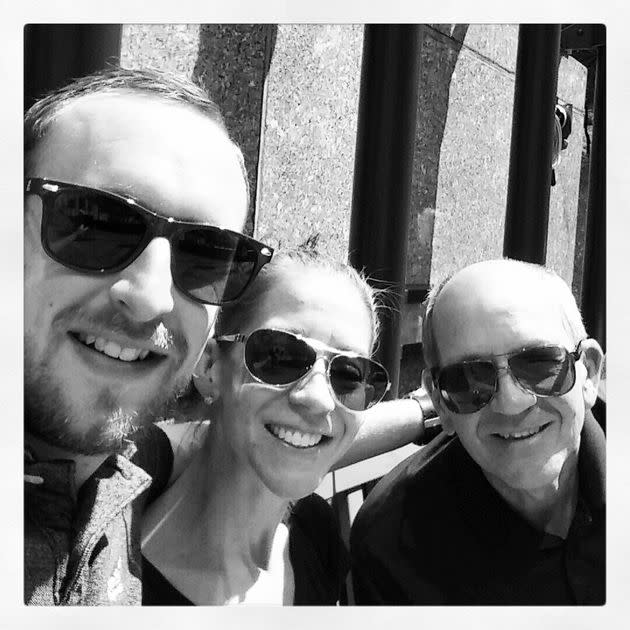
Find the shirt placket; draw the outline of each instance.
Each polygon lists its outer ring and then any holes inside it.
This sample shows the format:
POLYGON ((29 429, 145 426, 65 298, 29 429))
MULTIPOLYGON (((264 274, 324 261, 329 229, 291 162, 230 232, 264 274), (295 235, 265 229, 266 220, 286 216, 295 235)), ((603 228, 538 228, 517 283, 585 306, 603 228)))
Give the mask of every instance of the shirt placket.
MULTIPOLYGON (((99 540, 106 534, 113 537, 125 537, 121 547, 128 552, 129 546, 127 527, 124 522, 123 513, 128 507, 151 483, 151 477, 144 471, 133 464, 125 457, 118 455, 109 458, 88 482, 90 486, 86 488, 88 496, 81 504, 76 521, 76 536, 68 563, 68 570, 61 596, 62 604, 80 604, 84 594, 84 582, 89 574, 89 561, 99 540)), ((100 587, 104 589, 108 576, 97 576, 104 581, 100 587)), ((129 559, 125 556, 118 559, 126 566, 129 559)), ((109 542, 99 553, 107 553, 109 542)), ((110 563, 115 564, 116 560, 112 558, 110 563)))

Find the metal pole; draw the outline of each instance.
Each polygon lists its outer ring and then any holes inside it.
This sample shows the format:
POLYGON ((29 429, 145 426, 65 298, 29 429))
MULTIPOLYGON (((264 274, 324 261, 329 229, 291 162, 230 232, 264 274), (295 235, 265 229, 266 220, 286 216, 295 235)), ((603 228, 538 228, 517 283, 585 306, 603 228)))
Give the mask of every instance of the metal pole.
POLYGON ((417 25, 365 25, 364 38, 351 224, 349 261, 354 267, 365 270, 374 286, 390 288, 394 303, 392 308, 382 313, 382 330, 377 357, 388 369, 392 382, 392 395, 397 395, 401 355, 399 314, 404 292, 413 155, 415 137, 421 27, 417 25))
POLYGON ((53 89, 60 87, 72 79, 92 72, 104 67, 109 63, 118 63, 120 56, 122 28, 120 24, 27 24, 24 30, 24 108, 28 109, 36 99, 53 89))
POLYGON ((551 177, 552 150, 560 45, 561 25, 521 25, 519 29, 512 129, 511 146, 503 254, 507 257, 544 264, 546 260, 546 253, 551 177))
POLYGON ((605 77, 606 73, 606 59, 605 46, 597 47, 597 55, 593 112, 593 124, 589 176, 588 203, 582 300, 581 310, 586 328, 590 336, 598 340, 604 349, 606 341, 606 183, 605 175, 606 161, 605 77))

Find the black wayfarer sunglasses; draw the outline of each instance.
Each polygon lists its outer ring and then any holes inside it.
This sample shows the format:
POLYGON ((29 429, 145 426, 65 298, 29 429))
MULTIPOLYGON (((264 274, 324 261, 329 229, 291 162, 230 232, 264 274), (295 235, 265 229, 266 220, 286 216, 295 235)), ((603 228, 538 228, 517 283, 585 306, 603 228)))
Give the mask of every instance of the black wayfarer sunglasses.
POLYGON ((319 356, 325 356, 327 363, 327 379, 336 399, 343 407, 353 411, 363 411, 381 401, 390 387, 390 383, 387 371, 382 365, 371 359, 354 353, 337 351, 321 343, 290 332, 272 329, 259 329, 247 335, 237 334, 216 337, 219 342, 245 342, 245 364, 252 377, 259 382, 276 386, 289 386, 303 378, 312 368, 319 356))
POLYGON ((42 200, 43 208, 41 238, 43 248, 52 259, 70 269, 91 274, 105 274, 119 272, 137 259, 154 237, 166 237, 171 245, 171 271, 174 284, 185 295, 194 301, 206 304, 221 305, 238 299, 253 280, 263 266, 272 259, 273 249, 245 235, 217 227, 161 216, 137 203, 134 199, 110 192, 69 183, 39 178, 28 178, 25 182, 25 192, 39 196, 42 200))
MULTIPOLYGON (((575 365, 580 356, 580 342, 573 353, 561 346, 549 345, 526 348, 509 354, 495 355, 494 360, 500 356, 507 357, 508 370, 523 389, 540 397, 551 397, 564 395, 571 390, 575 383, 576 374, 575 365)), ((497 392, 498 384, 498 372, 505 368, 498 368, 492 359, 478 359, 458 363, 441 368, 433 368, 431 372, 434 385, 448 409, 456 413, 464 414, 477 412, 489 403, 497 392)))

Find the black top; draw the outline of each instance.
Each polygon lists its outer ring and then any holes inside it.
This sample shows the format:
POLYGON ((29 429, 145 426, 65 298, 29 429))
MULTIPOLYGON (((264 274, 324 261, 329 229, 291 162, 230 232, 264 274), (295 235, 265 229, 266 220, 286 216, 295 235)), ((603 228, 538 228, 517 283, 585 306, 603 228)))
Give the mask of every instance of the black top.
POLYGON ((566 539, 547 534, 534 528, 508 505, 487 481, 482 472, 456 438, 426 463, 420 454, 414 454, 385 477, 372 491, 355 519, 351 539, 352 567, 355 596, 358 604, 487 604, 522 605, 605 604, 605 440, 602 430, 591 415, 586 415, 579 456, 579 495, 577 509, 566 539))
MULTIPOLYGON (((339 599, 342 585, 348 569, 347 553, 340 536, 334 513, 326 501, 317 495, 313 494, 299 501, 294 505, 287 523, 289 528, 289 551, 295 582, 294 605, 335 605, 339 599)), ((153 565, 143 555, 143 605, 192 605, 192 602, 175 589, 153 565)))

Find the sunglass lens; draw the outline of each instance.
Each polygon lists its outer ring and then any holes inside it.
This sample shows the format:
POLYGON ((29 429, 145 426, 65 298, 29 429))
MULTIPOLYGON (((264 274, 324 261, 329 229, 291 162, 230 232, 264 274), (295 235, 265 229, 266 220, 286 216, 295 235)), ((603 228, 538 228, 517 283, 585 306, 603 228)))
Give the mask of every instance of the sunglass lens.
POLYGON ((438 384, 442 398, 449 409, 458 413, 475 413, 489 402, 494 394, 496 385, 496 370, 490 361, 472 361, 450 366, 440 371, 438 384))
POLYGON ((545 396, 562 395, 566 393, 573 387, 575 376, 574 364, 567 350, 561 347, 548 346, 526 350, 510 358, 510 368, 513 374, 521 384, 534 393, 545 396))
POLYGON ((334 358, 330 366, 330 379, 333 390, 339 402, 350 410, 361 411, 367 409, 380 401, 386 393, 389 381, 387 373, 384 367, 375 362, 363 357, 351 357, 340 355, 334 358))
POLYGON ((315 351, 303 341, 291 334, 280 331, 263 329, 253 332, 248 338, 245 349, 245 362, 252 375, 266 383, 276 385, 285 385, 296 381, 306 374, 316 360, 315 351))
POLYGON ((62 263, 87 271, 94 271, 111 269, 123 263, 133 255, 146 234, 146 224, 142 216, 121 202, 95 192, 68 189, 60 192, 51 199, 52 207, 48 207, 44 213, 42 225, 44 245, 55 259, 62 263))
POLYGON ((175 281, 179 288, 197 300, 213 304, 219 304, 233 300, 239 297, 253 277, 257 267, 258 252, 244 236, 214 228, 207 227, 183 231, 176 236, 174 242, 175 270, 174 268, 175 281))

